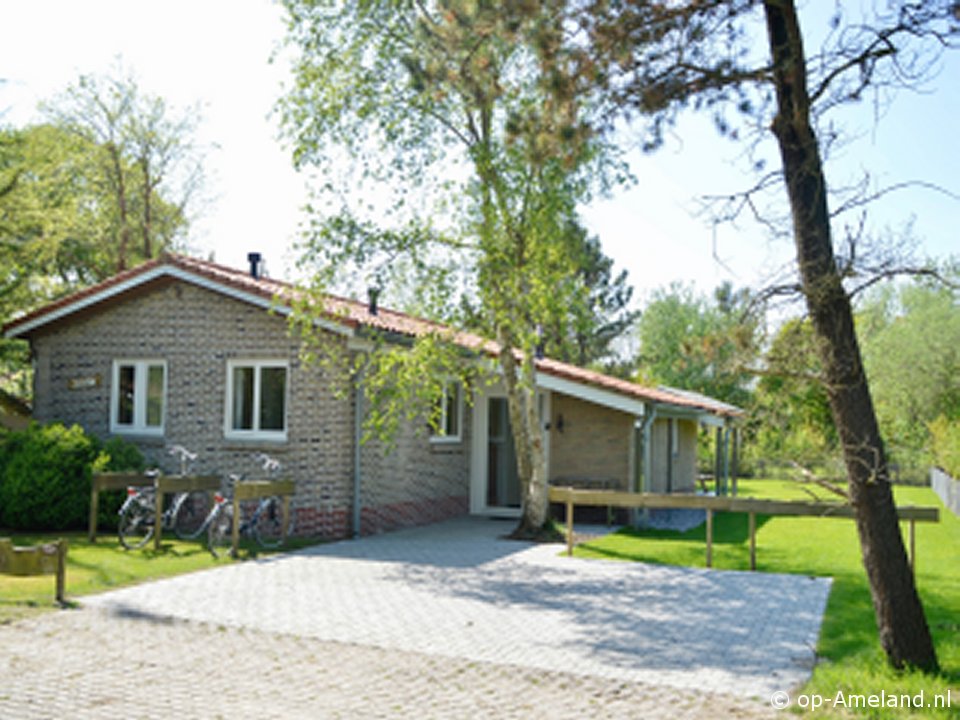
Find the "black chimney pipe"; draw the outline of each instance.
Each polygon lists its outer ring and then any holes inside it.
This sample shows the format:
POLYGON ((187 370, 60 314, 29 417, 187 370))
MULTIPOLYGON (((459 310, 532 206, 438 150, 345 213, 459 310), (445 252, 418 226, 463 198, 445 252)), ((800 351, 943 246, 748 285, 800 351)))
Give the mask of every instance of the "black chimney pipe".
POLYGON ((370 315, 378 315, 378 298, 381 291, 380 287, 370 287, 368 290, 368 311, 370 315))
POLYGON ((258 252, 250 252, 247 256, 250 268, 250 274, 252 278, 256 279, 260 278, 262 255, 258 252))

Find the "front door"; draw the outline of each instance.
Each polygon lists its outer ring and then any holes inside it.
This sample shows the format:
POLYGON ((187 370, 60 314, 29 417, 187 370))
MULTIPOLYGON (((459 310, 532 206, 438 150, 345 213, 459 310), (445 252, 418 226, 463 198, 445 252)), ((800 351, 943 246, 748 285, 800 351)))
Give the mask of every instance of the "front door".
POLYGON ((510 424, 507 399, 502 397, 489 397, 487 411, 488 424, 487 443, 487 481, 486 504, 488 508, 519 508, 521 504, 520 486, 517 474, 516 456, 514 442, 510 424))

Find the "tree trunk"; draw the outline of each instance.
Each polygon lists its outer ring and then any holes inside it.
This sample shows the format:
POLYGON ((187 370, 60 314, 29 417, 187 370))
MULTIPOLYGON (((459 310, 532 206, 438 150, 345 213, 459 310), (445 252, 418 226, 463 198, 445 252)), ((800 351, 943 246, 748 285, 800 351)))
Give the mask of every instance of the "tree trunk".
POLYGON ((817 139, 811 124, 802 38, 793 0, 767 0, 764 4, 779 109, 772 128, 779 145, 792 215, 798 265, 805 298, 817 339, 831 410, 842 444, 851 501, 854 508, 864 565, 869 581, 881 644, 894 667, 914 666, 931 672, 939 668, 932 640, 901 537, 889 477, 885 453, 860 356, 849 298, 843 287, 834 256, 822 163, 817 139))
POLYGON ((120 226, 118 252, 116 266, 116 272, 123 272, 127 266, 127 256, 130 239, 125 178, 120 151, 116 144, 109 142, 108 147, 113 168, 120 226))
POLYGON ((521 519, 513 534, 518 537, 536 536, 546 523, 548 515, 547 483, 543 442, 538 411, 534 361, 532 356, 527 357, 519 367, 513 349, 509 333, 501 331, 497 337, 501 347, 500 358, 507 395, 509 417, 516 451, 518 478, 521 488, 521 519))

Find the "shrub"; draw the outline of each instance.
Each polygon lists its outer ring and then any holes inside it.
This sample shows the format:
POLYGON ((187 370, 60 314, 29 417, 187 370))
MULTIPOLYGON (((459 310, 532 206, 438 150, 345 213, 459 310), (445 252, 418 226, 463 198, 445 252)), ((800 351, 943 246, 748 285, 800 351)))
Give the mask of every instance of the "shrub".
MULTIPOLYGON (((85 527, 88 518, 91 474, 93 470, 143 469, 143 458, 135 447, 119 439, 112 439, 104 446, 97 438, 87 435, 80 426, 65 427, 61 423, 44 426, 34 424, 25 430, 7 434, 0 446, 0 524, 12 529, 29 530, 65 530, 85 527)), ((105 519, 116 513, 117 499, 100 504, 105 519)))

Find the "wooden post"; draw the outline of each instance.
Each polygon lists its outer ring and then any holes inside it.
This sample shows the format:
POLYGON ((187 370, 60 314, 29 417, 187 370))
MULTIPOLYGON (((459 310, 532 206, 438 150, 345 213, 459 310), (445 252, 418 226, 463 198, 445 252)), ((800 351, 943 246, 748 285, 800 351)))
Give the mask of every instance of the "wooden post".
POLYGON ((565 507, 567 530, 567 555, 572 557, 573 546, 574 524, 573 520, 574 516, 574 507, 572 495, 568 488, 565 507))
POLYGON ((753 511, 748 514, 749 520, 749 540, 750 562, 750 570, 755 572, 756 568, 756 515, 753 511))
POLYGON ((99 484, 97 476, 95 474, 91 479, 91 493, 88 532, 88 540, 93 544, 96 540, 96 532, 99 504, 99 484))
POLYGON ((713 524, 713 513, 712 509, 706 508, 706 567, 708 568, 712 567, 712 546, 713 524))
POLYGON ((909 556, 910 566, 913 573, 916 574, 915 545, 915 520, 911 518, 909 522, 909 556))
POLYGON ((159 551, 161 547, 161 543, 163 527, 163 505, 164 495, 161 491, 159 482, 154 482, 155 502, 154 535, 154 547, 155 551, 159 551))
POLYGON ((237 493, 237 488, 234 488, 234 495, 232 503, 233 512, 231 534, 231 556, 236 557, 238 553, 239 539, 240 513, 240 502, 237 493))
POLYGON ((67 539, 61 539, 56 542, 57 548, 56 573, 56 586, 55 597, 57 602, 63 606, 65 603, 65 583, 67 544, 67 539))

